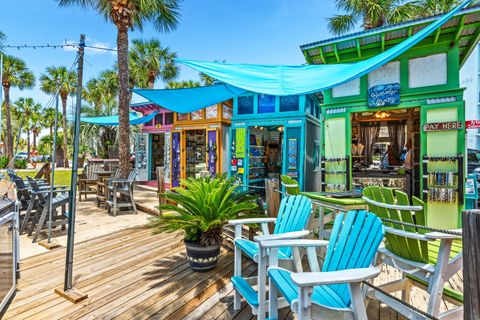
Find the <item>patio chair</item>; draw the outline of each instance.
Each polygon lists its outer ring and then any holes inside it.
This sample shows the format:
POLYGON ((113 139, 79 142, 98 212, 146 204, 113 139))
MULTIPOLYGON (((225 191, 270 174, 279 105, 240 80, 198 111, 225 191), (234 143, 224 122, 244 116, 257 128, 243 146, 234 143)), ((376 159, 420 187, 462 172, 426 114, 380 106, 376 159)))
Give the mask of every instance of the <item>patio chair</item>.
MULTIPOLYGON (((306 239, 284 240, 265 240, 260 242, 262 254, 268 254, 270 262, 268 273, 270 285, 269 296, 269 319, 278 319, 279 293, 282 299, 301 320, 320 319, 358 319, 367 320, 366 310, 362 292, 362 282, 375 277, 380 273, 379 269, 372 266, 375 256, 384 236, 381 220, 374 214, 362 210, 338 214, 335 220, 330 240, 310 240, 306 239), (278 260, 281 255, 281 251, 288 248, 298 252, 302 248, 306 249, 310 272, 292 272, 278 266, 278 260), (327 247, 326 257, 320 270, 316 248, 327 247)), ((300 266, 302 261, 296 261, 300 266)), ((293 258, 299 257, 298 253, 293 258)))
POLYGON ((419 313, 409 305, 411 287, 414 285, 429 292, 429 299, 426 312, 436 318, 463 319, 463 293, 444 286, 455 274, 461 270, 463 265, 461 236, 459 230, 445 230, 445 232, 432 232, 426 224, 426 214, 424 210, 424 201, 412 196, 412 207, 406 193, 388 188, 380 187, 369 187, 364 190, 364 198, 369 205, 370 210, 383 219, 390 219, 385 224, 386 241, 385 246, 379 250, 384 263, 401 271, 403 278, 378 287, 388 293, 402 291, 403 304, 397 301, 379 291, 373 290, 375 297, 384 302, 393 309, 409 318, 422 317, 419 313), (440 306, 442 298, 458 307, 440 314, 440 306))
POLYGON ((79 191, 79 199, 80 203, 83 195, 85 196, 85 200, 87 200, 87 194, 96 194, 96 190, 91 188, 91 186, 96 186, 98 179, 96 172, 100 171, 103 165, 99 163, 89 163, 85 168, 83 173, 79 174, 77 183, 79 191))
POLYGON ((122 208, 130 208, 136 215, 137 210, 133 194, 133 187, 138 173, 138 169, 133 169, 130 173, 127 179, 113 179, 109 180, 108 190, 109 198, 106 202, 106 206, 109 214, 111 212, 115 217, 117 213, 122 208))
POLYGON ((285 175, 281 175, 281 183, 284 188, 285 188, 285 192, 289 195, 298 195, 300 194, 300 190, 298 182, 289 176, 285 175))
MULTIPOLYGON (((42 209, 40 214, 36 214, 33 218, 30 230, 28 234, 30 237, 36 227, 36 230, 32 240, 33 244, 37 240, 42 230, 48 227, 48 222, 53 227, 61 226, 64 231, 67 223, 67 219, 66 204, 68 203, 70 190, 68 188, 61 186, 54 186, 53 194, 52 195, 50 189, 40 189, 35 180, 29 177, 27 177, 31 186, 32 186, 31 194, 37 198, 39 205, 42 209), (51 201, 52 215, 52 221, 48 221, 50 206, 51 201), (60 207, 61 209, 61 215, 57 212, 60 207)), ((37 210, 38 213, 41 210, 37 210)))
POLYGON ((19 222, 20 226, 19 230, 19 234, 22 234, 26 226, 31 220, 33 210, 35 210, 35 215, 39 214, 36 211, 39 209, 39 202, 36 197, 31 195, 31 187, 26 185, 24 181, 19 177, 13 174, 9 174, 10 176, 10 180, 14 183, 16 191, 17 202, 19 203, 19 216, 20 220, 19 222))
POLYGON ((120 169, 116 167, 114 175, 113 176, 107 177, 99 177, 99 179, 97 183, 96 197, 97 207, 99 207, 103 204, 104 204, 106 208, 106 201, 109 197, 108 187, 110 183, 111 180, 118 179, 120 178, 120 169))
MULTIPOLYGON (((262 240, 267 239, 279 239, 300 238, 310 234, 305 230, 312 211, 312 203, 307 197, 300 195, 284 197, 281 202, 277 218, 257 218, 233 220, 228 222, 235 227, 234 254, 234 275, 231 279, 234 287, 234 309, 238 311, 241 307, 241 295, 251 307, 253 314, 264 315, 266 306, 266 279, 267 261, 265 257, 260 255, 258 242, 262 240), (250 278, 244 278, 241 273, 242 267, 242 253, 258 264, 258 275, 250 278), (242 238, 242 226, 248 224, 260 224, 263 235, 254 237, 255 242, 242 238), (272 234, 269 233, 268 223, 275 223, 275 227, 272 234), (258 292, 252 287, 258 283, 258 292)), ((287 248, 283 248, 280 252, 280 258, 284 266, 291 269, 297 268, 293 264, 293 254, 291 249, 287 248)))

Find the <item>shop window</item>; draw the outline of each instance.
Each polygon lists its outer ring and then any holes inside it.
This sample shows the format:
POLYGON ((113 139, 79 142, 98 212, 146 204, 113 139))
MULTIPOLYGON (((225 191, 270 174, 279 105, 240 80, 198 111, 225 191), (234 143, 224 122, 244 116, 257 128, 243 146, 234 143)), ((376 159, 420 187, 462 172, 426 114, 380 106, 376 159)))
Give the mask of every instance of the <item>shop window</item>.
POLYGON ((191 112, 191 120, 202 120, 203 118, 203 109, 198 110, 193 112, 191 112))
POLYGON ((147 126, 147 127, 155 125, 153 123, 153 119, 150 120, 143 125, 146 126, 147 126))
POLYGON ((167 112, 169 113, 165 113, 165 125, 169 125, 173 124, 173 113, 171 112, 167 112))
POLYGON ((238 114, 252 114, 253 112, 253 107, 254 103, 253 96, 245 96, 243 97, 239 97, 238 100, 238 114))
POLYGON ((210 106, 206 108, 206 119, 214 119, 218 118, 218 109, 216 104, 211 106, 210 106))
POLYGON ((226 104, 222 104, 222 110, 223 118, 227 119, 231 119, 232 117, 232 107, 226 104))
POLYGON ((163 115, 162 113, 158 113, 157 115, 156 113, 155 120, 155 124, 158 128, 158 126, 162 126, 163 124, 163 115))
POLYGON ((188 114, 186 113, 178 113, 177 116, 177 121, 184 121, 188 120, 188 114))
POLYGON ((299 110, 299 96, 297 95, 290 95, 288 96, 281 96, 279 100, 280 106, 280 112, 297 111, 299 110))
POLYGON ((424 87, 436 85, 442 85, 447 84, 447 55, 444 53, 440 54, 432 55, 429 56, 411 59, 409 61, 409 88, 415 88, 424 87))
POLYGON ((275 112, 275 96, 271 95, 261 94, 259 95, 258 96, 258 113, 270 113, 275 112))
POLYGON ((333 88, 332 89, 332 97, 335 98, 343 97, 354 96, 360 95, 360 78, 355 78, 357 79, 352 80, 340 85, 333 88))
POLYGON ((305 109, 306 113, 307 113, 315 117, 317 117, 317 113, 319 113, 318 106, 315 102, 311 97, 307 96, 306 101, 306 105, 305 109))

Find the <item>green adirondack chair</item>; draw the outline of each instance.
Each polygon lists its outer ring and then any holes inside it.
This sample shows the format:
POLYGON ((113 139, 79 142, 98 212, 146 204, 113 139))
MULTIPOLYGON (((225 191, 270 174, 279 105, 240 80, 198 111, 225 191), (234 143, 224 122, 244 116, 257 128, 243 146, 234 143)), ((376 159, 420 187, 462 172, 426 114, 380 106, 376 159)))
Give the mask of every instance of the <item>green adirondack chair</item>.
POLYGON ((289 240, 261 241, 260 246, 264 252, 269 251, 270 266, 268 272, 270 282, 269 301, 269 319, 278 319, 279 293, 297 315, 299 320, 314 319, 358 319, 367 320, 366 308, 361 290, 361 283, 378 275, 380 270, 372 266, 378 248, 384 237, 382 222, 375 214, 362 210, 339 214, 335 219, 330 240, 289 240), (310 272, 300 272, 294 273, 277 266, 278 256, 278 251, 286 247, 297 249, 302 248, 306 249, 310 272), (316 247, 328 247, 321 273, 316 252, 316 247))
MULTIPOLYGON (((410 288, 414 285, 427 290, 430 295, 426 313, 438 318, 447 317, 451 319, 463 317, 463 293, 445 287, 445 283, 462 268, 462 249, 461 236, 438 232, 433 232, 421 228, 384 221, 386 236, 385 247, 379 250, 384 263, 402 271, 405 276, 400 280, 379 286, 385 291, 390 292, 402 291, 402 298, 406 303, 410 303, 410 288), (440 313, 440 305, 442 298, 459 307, 444 313, 440 313)), ((412 206, 406 193, 385 187, 372 186, 364 189, 364 198, 369 205, 369 209, 380 217, 419 226, 426 226, 426 214, 424 208, 424 201, 412 196, 412 206)), ((375 290, 375 297, 384 302, 394 309, 410 318, 424 318, 421 314, 381 293, 375 290)))
MULTIPOLYGON (((312 209, 312 204, 310 199, 301 195, 284 197, 281 202, 277 218, 258 218, 231 220, 229 224, 235 226, 234 275, 231 279, 234 289, 234 309, 238 311, 241 307, 241 296, 250 305, 253 314, 258 314, 258 319, 264 319, 266 304, 267 255, 260 253, 259 246, 259 242, 268 239, 284 239, 301 238, 308 235, 309 231, 305 230, 311 215, 312 209), (247 257, 251 259, 258 264, 256 276, 247 278, 242 276, 241 272, 242 266, 242 253, 247 257), (256 236, 253 241, 242 238, 242 226, 248 224, 260 224, 263 235, 256 236), (272 234, 269 233, 268 223, 275 223, 275 227, 272 234), (259 289, 253 289, 256 284, 259 289)), ((298 268, 292 264, 293 253, 290 248, 282 248, 279 254, 284 266, 291 268, 298 268)))

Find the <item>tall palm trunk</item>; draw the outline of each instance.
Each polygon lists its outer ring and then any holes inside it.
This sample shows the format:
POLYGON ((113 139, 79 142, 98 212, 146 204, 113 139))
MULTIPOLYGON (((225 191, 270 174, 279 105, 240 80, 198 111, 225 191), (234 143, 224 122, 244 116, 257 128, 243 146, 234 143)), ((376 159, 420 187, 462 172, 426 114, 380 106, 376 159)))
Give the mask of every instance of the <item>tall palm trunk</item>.
POLYGON ((8 84, 3 84, 4 93, 5 99, 5 106, 6 128, 6 155, 9 160, 13 159, 13 138, 11 120, 11 116, 10 95, 9 97, 10 85, 8 84))
POLYGON ((31 143, 30 142, 30 131, 28 127, 27 130, 27 158, 27 162, 31 161, 30 160, 31 143))
POLYGON ((128 36, 128 28, 125 26, 118 26, 117 43, 118 64, 119 68, 118 74, 119 74, 119 108, 118 112, 119 116, 119 126, 118 130, 119 138, 118 144, 119 150, 119 155, 120 173, 123 178, 127 177, 130 169, 129 154, 130 149, 129 136, 129 102, 130 98, 129 87, 129 79, 128 36))
POLYGON ((149 89, 154 89, 155 77, 156 76, 151 73, 150 73, 148 77, 148 85, 149 89))
POLYGON ((51 124, 50 123, 49 128, 50 137, 53 137, 53 124, 51 124))
POLYGON ((68 132, 67 123, 67 95, 65 94, 61 94, 62 108, 63 117, 62 115, 63 138, 63 143, 64 163, 64 167, 67 168, 69 167, 68 156, 68 141, 67 136, 68 132))
POLYGON ((34 130, 33 135, 33 147, 36 151, 37 149, 37 137, 38 135, 34 130))

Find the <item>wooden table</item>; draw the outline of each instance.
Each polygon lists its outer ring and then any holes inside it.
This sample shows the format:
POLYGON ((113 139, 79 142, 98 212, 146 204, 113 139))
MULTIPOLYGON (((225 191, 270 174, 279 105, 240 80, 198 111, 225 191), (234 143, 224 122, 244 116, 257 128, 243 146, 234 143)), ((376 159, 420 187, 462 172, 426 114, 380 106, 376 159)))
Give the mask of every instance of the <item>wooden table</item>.
POLYGON ((107 179, 111 177, 115 172, 113 171, 97 171, 93 172, 97 175, 97 185, 96 196, 97 206, 100 207, 102 203, 105 205, 105 203, 108 198, 108 186, 106 185, 107 179))
POLYGON ((311 199, 313 204, 313 212, 315 213, 318 207, 320 211, 319 214, 319 235, 320 239, 329 238, 330 232, 325 230, 325 224, 335 219, 336 213, 347 212, 351 210, 358 210, 367 209, 367 205, 365 201, 361 198, 344 198, 332 197, 329 193, 325 192, 301 192, 301 194, 311 199), (325 208, 332 210, 332 218, 327 220, 325 216, 325 208))

